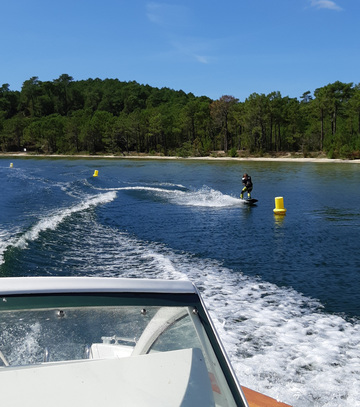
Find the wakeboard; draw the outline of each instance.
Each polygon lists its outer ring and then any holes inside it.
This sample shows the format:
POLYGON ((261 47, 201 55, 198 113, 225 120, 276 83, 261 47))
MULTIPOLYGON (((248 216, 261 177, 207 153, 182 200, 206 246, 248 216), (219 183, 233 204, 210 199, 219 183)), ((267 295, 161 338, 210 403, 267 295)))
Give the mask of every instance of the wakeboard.
POLYGON ((258 200, 253 198, 250 198, 246 199, 241 199, 243 200, 245 204, 252 205, 254 205, 257 201, 258 203, 258 200))

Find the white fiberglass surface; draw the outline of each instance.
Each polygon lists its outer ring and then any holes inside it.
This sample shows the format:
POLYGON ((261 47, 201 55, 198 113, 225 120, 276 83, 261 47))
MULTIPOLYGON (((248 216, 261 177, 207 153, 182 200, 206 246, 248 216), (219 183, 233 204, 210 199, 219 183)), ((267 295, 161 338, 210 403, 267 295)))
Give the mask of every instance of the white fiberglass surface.
POLYGON ((159 280, 122 278, 80 277, 9 277, 5 278, 1 278, 0 295, 40 294, 43 293, 94 293, 99 292, 103 293, 110 292, 128 292, 138 293, 142 292, 171 293, 195 293, 196 291, 193 285, 190 281, 181 281, 177 280, 173 281, 163 280, 159 280))
POLYGON ((200 349, 186 349, 168 352, 159 352, 142 356, 55 364, 49 363, 27 367, 6 369, 5 373, 0 371, 1 383, 1 399, 4 404, 19 407, 26 405, 41 407, 47 407, 50 401, 52 407, 75 407, 79 405, 90 407, 96 407, 109 404, 131 407, 145 406, 150 407, 166 406, 171 407, 216 406, 211 384, 208 377, 203 355, 200 349))

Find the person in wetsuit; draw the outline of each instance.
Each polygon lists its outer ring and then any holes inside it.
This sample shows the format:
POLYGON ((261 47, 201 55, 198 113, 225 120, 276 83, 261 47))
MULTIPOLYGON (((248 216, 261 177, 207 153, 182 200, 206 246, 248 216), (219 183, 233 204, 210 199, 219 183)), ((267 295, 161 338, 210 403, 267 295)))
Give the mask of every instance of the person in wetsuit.
POLYGON ((248 194, 248 199, 251 199, 251 192, 253 188, 253 186, 251 178, 247 173, 245 173, 242 178, 242 183, 244 186, 241 192, 240 197, 242 200, 244 192, 247 192, 248 194))

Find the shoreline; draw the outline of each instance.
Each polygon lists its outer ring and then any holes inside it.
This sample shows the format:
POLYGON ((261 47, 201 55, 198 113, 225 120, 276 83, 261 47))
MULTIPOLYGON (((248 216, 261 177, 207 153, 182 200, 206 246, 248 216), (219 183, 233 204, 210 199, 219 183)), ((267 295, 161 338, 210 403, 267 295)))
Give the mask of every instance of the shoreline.
POLYGON ((23 152, 17 153, 0 153, 0 158, 10 157, 17 158, 72 158, 77 159, 77 158, 100 159, 121 159, 119 160, 127 159, 150 160, 171 160, 218 161, 241 161, 286 162, 298 162, 302 163, 306 162, 315 163, 345 163, 360 164, 360 159, 348 160, 350 159, 332 159, 320 157, 315 158, 293 157, 288 156, 270 157, 213 157, 209 156, 205 157, 187 157, 165 156, 126 155, 122 156, 108 155, 87 155, 45 154, 31 154, 23 152))

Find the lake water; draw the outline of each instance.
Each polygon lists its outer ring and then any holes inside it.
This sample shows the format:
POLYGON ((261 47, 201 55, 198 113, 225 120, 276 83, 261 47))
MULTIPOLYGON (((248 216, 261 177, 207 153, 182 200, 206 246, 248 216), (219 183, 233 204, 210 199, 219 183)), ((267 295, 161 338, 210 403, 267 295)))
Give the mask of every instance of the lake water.
POLYGON ((90 275, 179 279, 188 278, 199 287, 237 374, 241 384, 275 397, 294 406, 356 406, 360 396, 360 164, 169 160, 88 159, 33 159, 0 157, 0 276, 90 275), (249 207, 239 200, 243 172, 251 174, 254 184, 253 197, 259 200, 257 206, 249 207), (287 216, 273 216, 274 199, 283 196, 287 216), (99 177, 92 177, 95 170, 99 171, 99 177))

